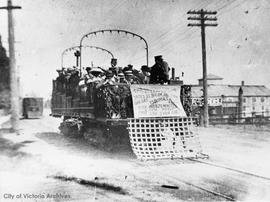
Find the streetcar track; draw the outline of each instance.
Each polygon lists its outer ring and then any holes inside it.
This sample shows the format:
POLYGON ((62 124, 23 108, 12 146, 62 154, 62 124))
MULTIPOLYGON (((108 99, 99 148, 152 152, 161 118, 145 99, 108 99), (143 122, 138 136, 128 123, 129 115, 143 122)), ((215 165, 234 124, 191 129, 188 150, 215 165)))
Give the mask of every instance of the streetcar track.
POLYGON ((163 175, 159 175, 160 177, 164 176, 168 179, 175 181, 180 182, 187 185, 198 189, 206 192, 219 197, 230 201, 236 201, 233 197, 223 194, 219 192, 214 191, 203 187, 186 181, 184 180, 177 179, 177 180, 172 176, 161 174, 163 175))
MULTIPOLYGON (((173 176, 167 175, 169 174, 160 173, 160 171, 158 169, 150 168, 153 172, 154 170, 157 176, 158 175, 161 179, 164 178, 168 179, 173 182, 176 183, 180 183, 193 187, 211 194, 227 200, 230 201, 238 201, 234 197, 215 191, 209 189, 202 186, 200 186, 178 178, 177 179, 173 176)), ((221 168, 235 172, 246 175, 269 181, 270 181, 270 178, 262 176, 248 172, 232 168, 227 166, 215 164, 216 163, 207 162, 192 158, 185 158, 188 160, 199 163, 214 167, 221 168)), ((140 165, 144 165, 145 164, 138 162, 130 160, 132 161, 129 161, 140 165)))
POLYGON ((213 163, 209 162, 202 161, 197 159, 189 158, 188 159, 188 160, 196 162, 210 166, 217 167, 217 168, 221 168, 232 171, 246 175, 262 179, 269 181, 270 181, 270 178, 259 175, 244 171, 236 169, 226 166, 213 163))
MULTIPOLYGON (((202 186, 199 186, 195 184, 188 182, 184 180, 178 179, 174 179, 176 178, 167 174, 166 175, 162 174, 158 174, 159 176, 159 177, 163 178, 165 177, 175 182, 179 182, 204 191, 208 193, 210 193, 214 195, 230 201, 236 201, 236 199, 232 197, 225 194, 208 189, 202 186)), ((240 170, 225 166, 216 164, 215 163, 207 162, 192 158, 187 158, 188 160, 199 163, 214 167, 221 168, 239 173, 250 176, 265 180, 270 181, 270 178, 262 176, 248 172, 240 170)), ((155 170, 156 174, 158 171, 154 169, 153 169, 151 170, 155 170)))
MULTIPOLYGON (((219 197, 225 199, 229 201, 236 201, 236 199, 228 195, 215 191, 208 189, 202 186, 197 185, 186 181, 178 178, 176 180, 175 176, 171 176, 167 174, 161 173, 160 174, 160 170, 152 168, 147 168, 150 169, 153 171, 155 171, 155 175, 159 176, 161 179, 165 178, 170 180, 171 182, 178 183, 180 182, 181 183, 195 188, 206 192, 219 197)), ((131 160, 129 160, 129 162, 134 163, 138 165, 144 166, 145 164, 131 160)))

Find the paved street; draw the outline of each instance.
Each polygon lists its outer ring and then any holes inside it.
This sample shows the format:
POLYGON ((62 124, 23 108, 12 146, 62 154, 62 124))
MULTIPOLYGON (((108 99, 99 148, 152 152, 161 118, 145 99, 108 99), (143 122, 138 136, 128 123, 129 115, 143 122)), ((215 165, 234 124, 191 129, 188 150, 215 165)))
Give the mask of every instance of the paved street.
MULTIPOLYGON (((0 201, 124 201, 223 201, 227 199, 205 191, 201 188, 221 193, 235 200, 254 201, 270 201, 269 193, 270 181, 228 170, 187 160, 167 160, 142 162, 137 160, 130 151, 116 151, 110 152, 99 149, 92 146, 82 138, 77 139, 65 137, 57 132, 60 119, 49 117, 46 113, 42 119, 21 120, 21 135, 17 136, 1 128, 0 138, 1 158, 0 177, 0 201)), ((243 128, 211 128, 205 129, 199 129, 200 137, 204 152, 210 155, 210 159, 203 161, 211 162, 242 170, 266 177, 270 177, 267 171, 269 167, 269 157, 265 155, 269 150, 267 146, 269 139, 269 128, 248 128, 248 132, 243 128)), ((2 126, 8 127, 7 123, 2 126)))

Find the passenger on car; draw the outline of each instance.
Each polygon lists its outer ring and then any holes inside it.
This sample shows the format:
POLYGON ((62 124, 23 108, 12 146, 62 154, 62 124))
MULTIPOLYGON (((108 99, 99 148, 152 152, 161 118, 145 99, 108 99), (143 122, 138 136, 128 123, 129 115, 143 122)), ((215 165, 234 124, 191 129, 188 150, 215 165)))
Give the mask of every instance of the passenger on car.
POLYGON ((102 76, 103 72, 100 68, 96 67, 95 67, 91 69, 90 72, 90 74, 94 77, 90 79, 89 78, 88 82, 95 82, 97 83, 101 81, 102 80, 102 76))
POLYGON ((129 64, 125 67, 124 68, 123 70, 124 72, 129 71, 133 71, 133 65, 129 64))
POLYGON ((126 79, 125 80, 125 76, 123 72, 119 72, 118 75, 118 82, 121 83, 127 84, 128 83, 126 79))
POLYGON ((116 58, 112 58, 111 61, 111 67, 109 67, 109 70, 112 71, 112 72, 116 78, 118 74, 117 59, 116 58))
POLYGON ((147 65, 143 65, 142 67, 141 65, 140 79, 141 79, 143 84, 149 84, 150 78, 150 69, 147 65))
POLYGON ((62 93, 63 91, 64 93, 65 83, 65 76, 63 70, 59 69, 55 70, 58 72, 58 77, 56 79, 56 89, 57 91, 62 93))
POLYGON ((134 76, 131 70, 127 70, 129 71, 124 71, 125 77, 126 80, 128 84, 139 84, 139 82, 138 78, 134 76))
POLYGON ((162 84, 170 82, 169 81, 169 68, 168 63, 164 61, 161 55, 157 55, 159 56, 155 56, 155 64, 151 67, 150 76, 150 83, 153 84, 158 83, 162 84))
POLYGON ((99 88, 105 85, 112 85, 116 83, 116 81, 114 77, 114 73, 113 75, 112 71, 108 70, 106 73, 106 77, 105 79, 100 81, 96 86, 96 88, 99 88))
POLYGON ((93 78, 93 76, 90 71, 91 71, 91 67, 86 67, 86 72, 83 77, 84 77, 85 82, 86 84, 88 80, 93 78))

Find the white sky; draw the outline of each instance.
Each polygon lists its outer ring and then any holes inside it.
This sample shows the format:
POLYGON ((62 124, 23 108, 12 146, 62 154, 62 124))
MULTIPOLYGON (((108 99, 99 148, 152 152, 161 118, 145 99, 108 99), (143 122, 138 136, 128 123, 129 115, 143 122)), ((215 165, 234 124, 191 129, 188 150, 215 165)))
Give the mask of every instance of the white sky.
MULTIPOLYGON (((218 11, 218 27, 208 27, 206 31, 207 61, 208 72, 224 77, 224 83, 233 84, 239 84, 244 79, 246 84, 254 84, 270 86, 270 36, 270 2, 264 0, 138 0, 13 0, 13 4, 22 6, 21 10, 14 11, 16 37, 17 64, 20 70, 22 91, 23 95, 34 94, 41 96, 50 96, 52 80, 57 75, 55 70, 61 67, 61 54, 64 49, 79 45, 80 38, 86 33, 102 29, 124 29, 141 35, 148 41, 149 49, 149 64, 154 65, 153 56, 161 54, 171 67, 176 67, 176 73, 185 72, 184 83, 197 83, 197 79, 202 77, 200 28, 196 27, 188 28, 187 11, 201 8, 218 11)), ((131 64, 138 68, 145 63, 145 51, 143 42, 130 36, 119 35, 100 34, 84 40, 83 44, 103 47, 113 52, 120 66, 131 64)), ((92 60, 96 65, 110 65, 110 57, 104 52, 88 49, 83 52, 83 65, 90 65, 92 60)), ((4 46, 7 48, 7 14, 5 10, 0 10, 0 32, 4 46)), ((64 56, 64 64, 72 66, 76 63, 72 51, 64 56)), ((5 6, 7 1, 1 0, 0 6, 5 6)))

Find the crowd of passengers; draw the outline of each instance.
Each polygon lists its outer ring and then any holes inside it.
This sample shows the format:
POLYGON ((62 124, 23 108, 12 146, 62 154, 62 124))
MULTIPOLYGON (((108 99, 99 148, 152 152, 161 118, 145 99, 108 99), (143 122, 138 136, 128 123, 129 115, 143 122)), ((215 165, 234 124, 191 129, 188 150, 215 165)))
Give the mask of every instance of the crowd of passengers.
POLYGON ((130 64, 123 68, 118 66, 117 65, 117 59, 112 57, 111 62, 111 66, 106 70, 100 67, 86 67, 86 72, 80 76, 80 72, 77 67, 69 68, 64 68, 57 70, 58 74, 59 74, 56 80, 56 90, 59 92, 66 93, 71 95, 77 91, 78 87, 83 85, 87 86, 90 85, 94 85, 97 89, 105 85, 113 85, 118 83, 127 84, 169 84, 169 67, 167 62, 163 60, 162 55, 157 55, 159 56, 155 56, 155 64, 151 67, 144 65, 141 67, 140 71, 137 70, 130 64))

